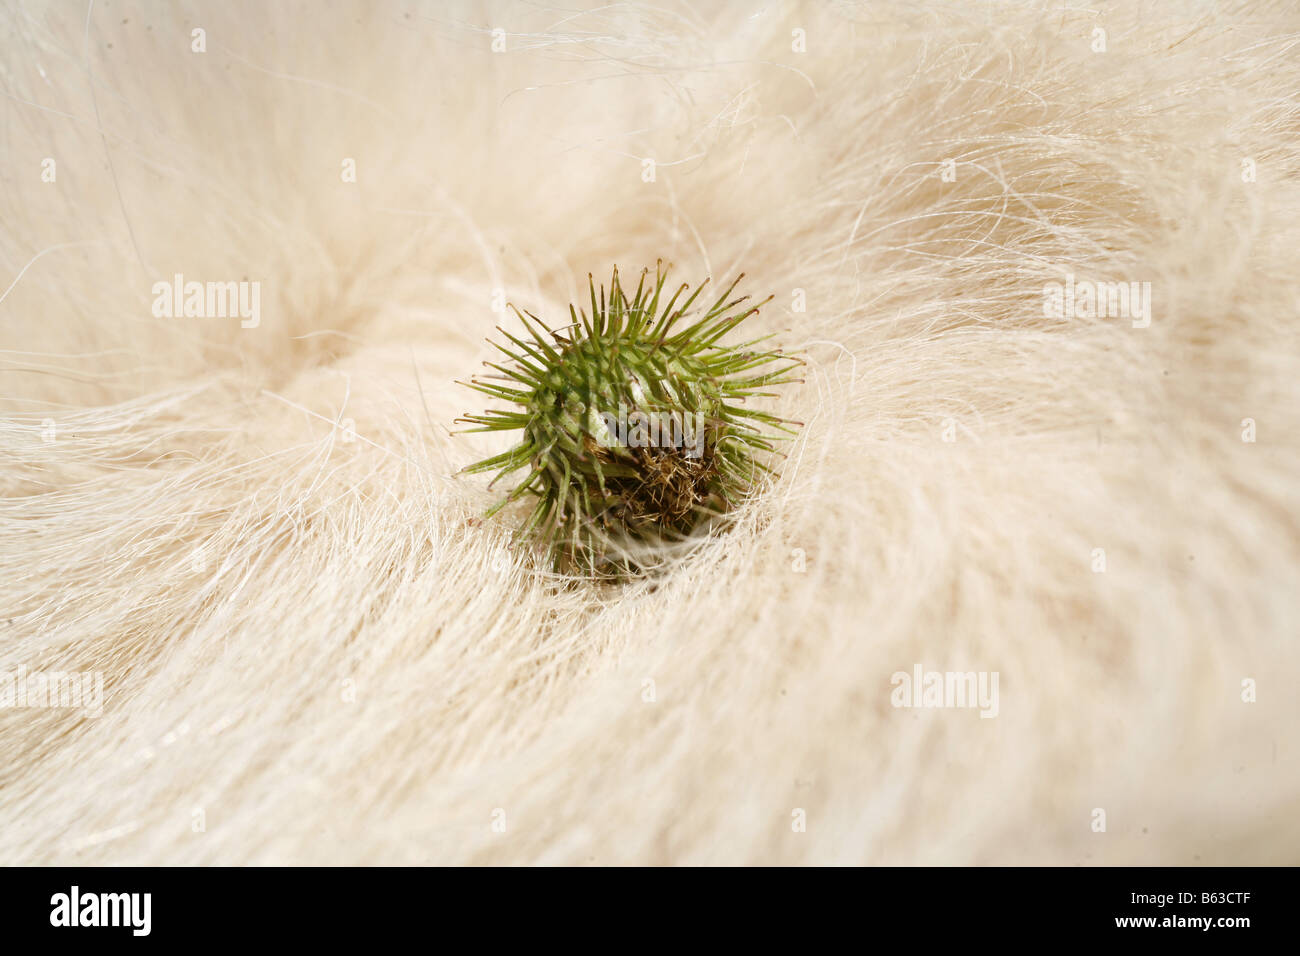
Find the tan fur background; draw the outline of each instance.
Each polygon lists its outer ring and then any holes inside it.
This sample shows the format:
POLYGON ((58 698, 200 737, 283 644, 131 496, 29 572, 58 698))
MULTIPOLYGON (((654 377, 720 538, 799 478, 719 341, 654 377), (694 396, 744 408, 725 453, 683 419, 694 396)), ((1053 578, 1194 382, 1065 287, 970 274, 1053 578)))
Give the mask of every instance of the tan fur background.
POLYGON ((11 707, 0 712, 0 863, 1300 863, 1297 428, 1300 182, 1300 8, 1278 2, 977 3, 615 4, 580 10, 533 3, 96 3, 0 7, 0 668, 103 674, 103 710, 11 707), (494 294, 551 317, 615 263, 632 272, 663 256, 687 282, 747 272, 746 291, 777 298, 753 323, 809 356, 808 380, 770 407, 806 423, 776 482, 743 508, 737 526, 664 576, 619 587, 555 587, 507 546, 518 512, 476 520, 495 495, 457 469, 504 443, 450 433, 455 416, 483 406, 457 384, 490 355, 494 294), (999 715, 891 707, 891 675, 915 667, 1000 674, 999 715), (154 317, 152 285, 178 273, 196 281, 259 281, 261 319, 154 317), (1065 278, 1152 283, 1152 320, 1044 316, 1043 286, 1065 278))

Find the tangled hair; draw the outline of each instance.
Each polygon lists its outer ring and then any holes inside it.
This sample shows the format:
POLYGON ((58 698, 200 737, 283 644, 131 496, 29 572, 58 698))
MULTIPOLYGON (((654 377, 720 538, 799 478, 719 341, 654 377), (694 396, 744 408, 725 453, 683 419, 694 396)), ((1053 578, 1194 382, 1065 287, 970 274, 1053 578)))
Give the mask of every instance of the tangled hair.
MULTIPOLYGON (((1 11, 0 406, 0 862, 107 864, 575 863, 1246 864, 1298 862, 1298 481, 1300 125, 1294 52, 1300 14, 1294 2, 1031 3, 601 4, 559 14, 536 4, 190 2, 10 5, 1 11), (654 551, 654 574, 579 576, 516 536, 536 502, 486 513, 515 487, 464 467, 508 453, 519 434, 454 432, 471 395, 457 383, 494 358, 495 326, 523 335, 506 302, 561 318, 587 295, 587 272, 663 259, 689 280, 734 278, 773 302, 721 340, 733 346, 766 334, 807 366, 751 407, 799 423, 774 469, 680 547, 654 551)), ((683 527, 711 509, 680 456, 643 450, 616 523, 683 527)))

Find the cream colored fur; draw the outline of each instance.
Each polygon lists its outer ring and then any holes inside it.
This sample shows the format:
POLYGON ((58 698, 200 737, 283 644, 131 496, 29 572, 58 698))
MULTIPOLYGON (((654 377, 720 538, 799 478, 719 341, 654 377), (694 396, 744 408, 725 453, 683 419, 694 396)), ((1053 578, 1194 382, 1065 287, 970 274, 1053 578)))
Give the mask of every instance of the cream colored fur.
POLYGON ((67 707, 0 710, 0 863, 923 863, 1299 863, 1299 487, 1300 9, 1278 2, 960 3, 598 5, 585 12, 533 3, 14 3, 0 9, 0 449, 0 670, 102 674, 103 714, 67 707), (662 256, 686 282, 746 272, 745 291, 776 298, 752 323, 809 356, 808 380, 768 406, 805 423, 776 480, 739 511, 736 526, 659 576, 622 586, 556 585, 508 545, 519 511, 479 520, 499 490, 456 471, 505 442, 451 433, 455 417, 484 405, 458 384, 490 357, 497 295, 558 321, 593 273, 638 271, 662 256), (892 707, 892 674, 923 669, 999 673, 999 713, 892 707), (155 317, 153 285, 179 273, 187 280, 260 282, 260 319, 155 317), (1152 321, 1044 315, 1044 285, 1075 280, 1151 282, 1152 321))

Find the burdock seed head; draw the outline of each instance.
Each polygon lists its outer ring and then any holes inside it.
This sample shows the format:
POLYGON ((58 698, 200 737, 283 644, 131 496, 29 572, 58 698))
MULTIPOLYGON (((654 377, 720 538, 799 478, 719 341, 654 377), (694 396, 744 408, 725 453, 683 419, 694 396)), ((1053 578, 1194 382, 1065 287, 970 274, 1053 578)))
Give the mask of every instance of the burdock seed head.
POLYGON ((510 346, 491 343, 508 358, 507 364, 484 363, 495 372, 463 384, 515 407, 461 418, 476 431, 521 430, 523 438, 510 450, 466 467, 466 473, 498 471, 497 479, 527 469, 512 491, 488 512, 489 517, 514 500, 534 497, 537 503, 519 532, 520 539, 547 547, 558 570, 618 576, 644 570, 661 560, 666 549, 729 512, 770 468, 757 458, 774 453, 774 442, 793 434, 790 421, 744 405, 749 398, 774 395, 765 388, 797 381, 791 374, 803 362, 778 350, 755 350, 768 335, 735 346, 720 341, 759 308, 742 306, 749 296, 731 299, 740 275, 701 317, 683 322, 708 280, 678 305, 687 284, 662 301, 668 269, 659 264, 649 289, 647 268, 631 298, 625 293, 615 267, 608 292, 591 281, 591 313, 570 306, 570 325, 554 330, 532 313, 515 311, 526 331, 522 338, 500 329, 510 346))

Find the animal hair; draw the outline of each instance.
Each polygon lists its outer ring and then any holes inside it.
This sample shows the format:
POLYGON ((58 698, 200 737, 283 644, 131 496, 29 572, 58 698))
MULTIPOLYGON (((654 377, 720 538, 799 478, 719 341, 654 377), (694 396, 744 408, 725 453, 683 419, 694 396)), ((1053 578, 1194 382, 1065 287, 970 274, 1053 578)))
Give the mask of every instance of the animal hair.
POLYGON ((1068 4, 1001 2, 538 4, 211 2, 15 3, 0 8, 0 672, 101 674, 103 708, 0 706, 0 862, 8 864, 1252 864, 1300 862, 1297 621, 1300 142, 1296 49, 1300 9, 1285 0, 1068 4), (625 582, 558 574, 512 538, 523 506, 483 518, 504 489, 459 469, 508 447, 510 436, 453 434, 455 418, 484 405, 454 381, 479 371, 507 302, 562 322, 595 275, 662 259, 684 277, 734 277, 771 302, 751 324, 807 358, 806 381, 757 404, 803 424, 775 471, 718 527, 625 582), (998 711, 898 705, 896 676, 921 672, 998 674, 998 711), (259 283, 260 314, 186 315, 186 283, 259 283), (1065 297, 1068 283, 1150 283, 1146 317, 1065 297))

